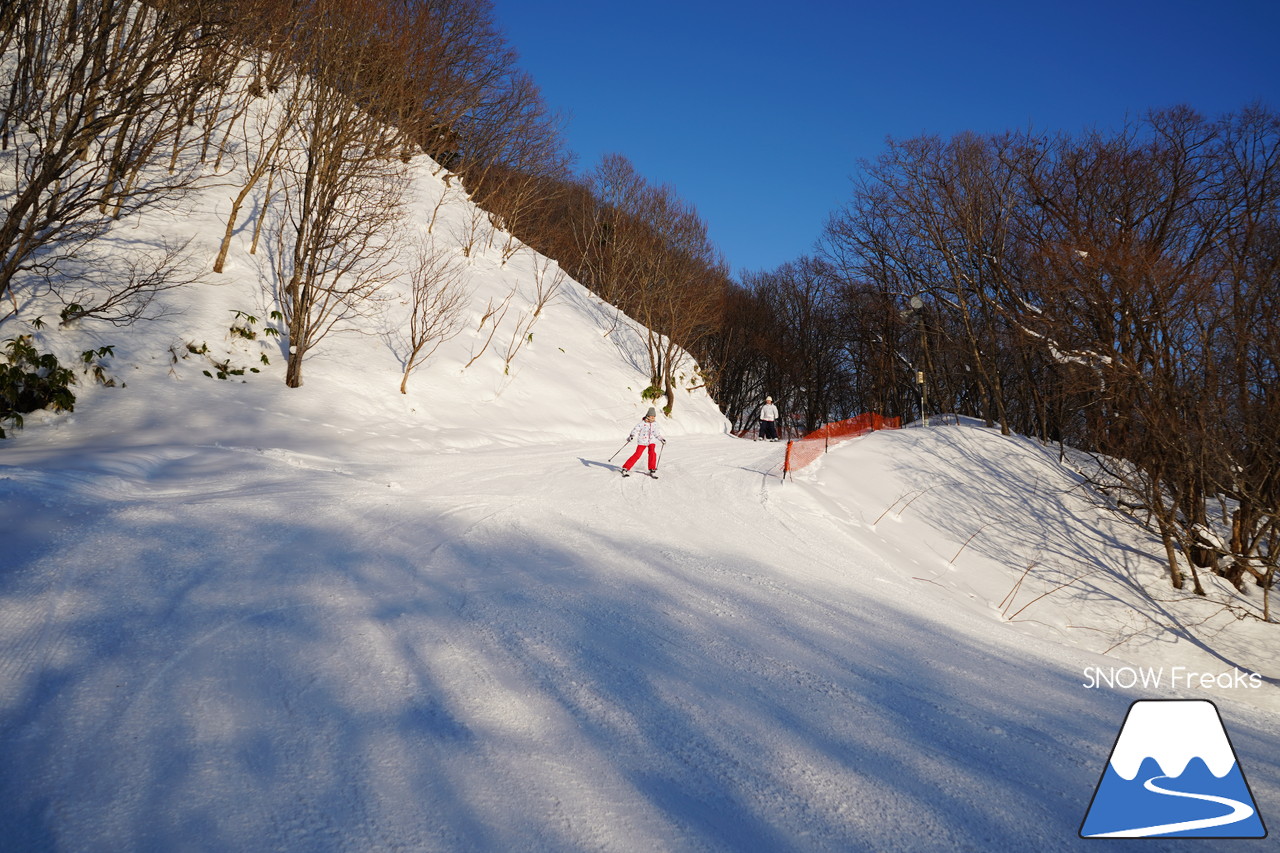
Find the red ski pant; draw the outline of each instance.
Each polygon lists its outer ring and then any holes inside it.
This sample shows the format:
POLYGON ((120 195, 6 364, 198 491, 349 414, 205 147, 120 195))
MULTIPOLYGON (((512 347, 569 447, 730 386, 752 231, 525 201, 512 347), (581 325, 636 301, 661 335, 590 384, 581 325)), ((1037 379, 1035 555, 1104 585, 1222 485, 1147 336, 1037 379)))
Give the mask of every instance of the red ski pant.
POLYGON ((639 459, 644 451, 648 449, 648 456, 649 470, 655 470, 657 466, 656 444, 650 444, 646 445, 638 445, 632 455, 622 467, 626 470, 630 470, 639 459))

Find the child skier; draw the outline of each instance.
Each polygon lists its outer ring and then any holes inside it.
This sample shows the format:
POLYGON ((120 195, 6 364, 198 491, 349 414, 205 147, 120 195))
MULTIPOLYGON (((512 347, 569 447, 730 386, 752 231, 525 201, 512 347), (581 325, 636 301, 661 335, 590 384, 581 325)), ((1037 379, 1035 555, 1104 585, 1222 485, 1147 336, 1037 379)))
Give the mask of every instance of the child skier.
POLYGON ((657 460, 656 448, 658 442, 665 444, 665 439, 656 423, 656 408, 650 407, 643 420, 634 427, 628 437, 628 441, 634 440, 638 443, 635 451, 622 467, 622 477, 629 476, 631 467, 636 463, 647 448, 649 469, 650 476, 656 478, 657 460))

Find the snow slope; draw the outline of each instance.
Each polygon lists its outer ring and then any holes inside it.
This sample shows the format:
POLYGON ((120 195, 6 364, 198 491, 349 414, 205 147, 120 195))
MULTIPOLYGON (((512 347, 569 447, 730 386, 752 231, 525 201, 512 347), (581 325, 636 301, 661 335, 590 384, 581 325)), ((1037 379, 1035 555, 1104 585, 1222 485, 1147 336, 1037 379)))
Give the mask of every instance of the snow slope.
MULTIPOLYGON (((1056 623, 1130 613, 1129 605, 1063 592, 1037 602, 1042 622, 1002 621, 993 596, 1017 577, 973 545, 950 567, 955 537, 929 520, 924 498, 872 525, 872 513, 911 490, 913 476, 946 471, 955 447, 968 445, 972 470, 948 470, 957 483, 979 482, 984 467, 1045 464, 1033 448, 966 425, 875 434, 831 453, 808 480, 784 484, 771 475, 779 448, 717 435, 672 439, 663 455, 664 480, 621 480, 607 463, 613 441, 488 445, 457 453, 424 447, 415 426, 353 421, 318 430, 307 415, 274 409, 275 388, 218 384, 207 399, 170 400, 176 411, 140 412, 119 395, 45 436, 33 429, 5 448, 0 497, 7 543, 0 616, 3 821, 18 850, 888 850, 1069 849, 1130 699, 1153 694, 1083 687, 1085 665, 1139 663, 1224 668, 1181 629, 1153 629, 1132 653, 1101 656, 1056 623), (202 414, 178 418, 184 402, 202 414)), ((1264 818, 1280 807, 1273 681, 1256 690, 1214 691, 1264 818)), ((1069 533, 1029 517, 1022 538, 1069 533)), ((952 523, 980 518, 983 507, 967 507, 952 523)))
MULTIPOLYGON (((1211 602, 1192 601, 1167 589, 1154 546, 1091 499, 1051 449, 965 423, 872 434, 838 448, 790 482, 778 479, 781 446, 737 440, 701 389, 680 390, 658 481, 617 476, 622 440, 646 407, 639 332, 569 281, 506 371, 501 349, 546 262, 524 249, 503 263, 501 234, 465 262, 473 295, 467 326, 399 391, 402 295, 319 348, 301 389, 284 388, 279 343, 231 336, 237 310, 269 323, 265 260, 245 253, 246 225, 225 276, 168 297, 171 314, 128 332, 90 327, 35 332, 41 343, 71 357, 87 346, 115 345, 108 369, 125 387, 83 386, 73 415, 35 415, 0 450, 0 822, 9 851, 1057 850, 1088 846, 1076 835, 1128 705, 1135 698, 1211 698, 1218 706, 1264 819, 1280 815, 1280 696, 1272 626, 1236 616, 1257 606, 1214 587, 1211 602), (484 307, 514 287, 520 296, 487 351, 484 307), (243 366, 271 362, 241 381, 206 378, 211 361, 187 345, 243 366), (1158 687, 1099 685, 1097 673, 1116 670, 1164 679, 1158 687), (1187 674, 1234 672, 1258 679, 1205 685, 1187 674)), ((130 222, 130 240, 156 246, 162 235, 191 236, 193 258, 212 257, 223 211, 212 189, 173 218, 130 222)), ((414 228, 423 229, 448 186, 425 159, 416 168, 414 228)), ((455 239, 476 220, 456 193, 432 229, 455 239)), ((1144 849, 1191 849, 1166 839, 1144 849)))

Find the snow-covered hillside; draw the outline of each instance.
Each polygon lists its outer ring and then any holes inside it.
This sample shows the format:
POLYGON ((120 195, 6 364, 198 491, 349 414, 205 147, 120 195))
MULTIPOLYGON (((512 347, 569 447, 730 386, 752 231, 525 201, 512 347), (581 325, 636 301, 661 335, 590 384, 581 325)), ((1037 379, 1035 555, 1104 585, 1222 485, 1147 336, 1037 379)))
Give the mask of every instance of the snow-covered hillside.
MULTIPOLYGON (((406 272, 362 308, 364 315, 345 322, 319 344, 305 363, 305 387, 291 397, 313 401, 333 419, 383 417, 414 422, 432 443, 466 447, 479 442, 596 436, 626 428, 651 405, 640 397, 649 380, 645 341, 636 325, 567 276, 550 260, 515 242, 470 203, 458 184, 424 155, 413 162, 400 266, 411 265, 413 246, 426 245, 458 272, 458 285, 469 295, 457 332, 409 377, 406 396, 398 393, 408 347, 409 284, 406 272), (535 317, 540 291, 551 298, 535 317)), ((167 378, 160 396, 176 393, 176 384, 191 384, 207 395, 221 381, 275 384, 283 382, 286 345, 272 295, 272 250, 266 244, 250 255, 254 222, 241 222, 223 274, 202 271, 198 284, 160 294, 150 312, 158 318, 124 329, 83 321, 71 330, 56 326, 59 304, 50 299, 23 305, 22 322, 9 321, 5 335, 26 334, 70 364, 88 347, 113 346, 114 357, 106 360, 108 375, 128 386, 123 396, 138 394, 137 382, 167 378), (215 379, 220 364, 242 372, 224 380, 215 379)), ((224 180, 185 200, 180 210, 150 213, 127 225, 128 240, 115 240, 99 249, 110 260, 125 250, 158 253, 161 246, 187 246, 185 271, 209 264, 216 255, 229 208, 224 180)), ((689 360, 667 429, 679 433, 724 432, 728 424, 707 396, 689 360)))
MULTIPOLYGON (((508 364, 507 346, 553 265, 524 249, 503 262, 503 234, 462 258, 473 295, 465 327, 400 391, 404 297, 394 293, 353 330, 319 346, 300 389, 286 389, 278 339, 235 336, 232 325, 270 325, 263 257, 247 255, 247 223, 225 274, 165 295, 168 316, 133 327, 29 330, 68 359, 89 346, 113 345, 115 388, 83 384, 74 414, 34 415, 0 450, 0 820, 7 849, 84 851, 1053 850, 1089 846, 1076 835, 1131 699, 1210 698, 1217 704, 1263 818, 1280 818, 1280 694, 1272 628, 1253 619, 1257 603, 1215 588, 1209 602, 1169 591, 1154 544, 1097 504, 1053 451, 964 422, 872 434, 839 447, 788 483, 777 478, 782 446, 735 439, 691 372, 665 428, 661 481, 617 476, 618 450, 645 407, 646 366, 637 330, 569 280, 508 364), (486 350, 485 309, 515 288, 517 297, 486 350), (261 370, 221 380, 204 375, 222 362, 261 370)), ((212 257, 223 225, 225 186, 193 196, 183 211, 130 224, 129 239, 144 246, 190 235, 194 258, 212 257)), ((432 235, 460 235, 477 221, 469 205, 425 159, 415 163, 413 228, 423 231, 446 192, 432 235)), ((1161 840, 1146 849, 1181 850, 1187 842, 1161 840)))
POLYGON ((284 386, 174 383, 147 394, 141 381, 62 422, 30 428, 5 448, 0 497, 6 540, 0 622, 4 825, 17 850, 255 850, 918 850, 1071 848, 1130 698, 1211 697, 1221 710, 1264 818, 1280 809, 1274 659, 1245 624, 1167 600, 1154 562, 1099 510, 1063 491, 1072 478, 1034 445, 967 425, 877 433, 837 449, 795 484, 775 478, 779 447, 712 435, 672 438, 662 457, 663 480, 621 479, 607 460, 622 438, 434 448, 418 424, 283 404, 284 386), (1160 667, 1167 682, 1158 689, 1090 688, 1090 667, 1160 667), (1201 673, 1258 669, 1267 679, 1260 687, 1168 686, 1177 666, 1201 673), (1030 554, 1041 562, 1006 605, 1030 554), (1036 600, 1069 572, 1090 577, 1036 600), (1139 584, 1166 600, 1143 603, 1139 584))

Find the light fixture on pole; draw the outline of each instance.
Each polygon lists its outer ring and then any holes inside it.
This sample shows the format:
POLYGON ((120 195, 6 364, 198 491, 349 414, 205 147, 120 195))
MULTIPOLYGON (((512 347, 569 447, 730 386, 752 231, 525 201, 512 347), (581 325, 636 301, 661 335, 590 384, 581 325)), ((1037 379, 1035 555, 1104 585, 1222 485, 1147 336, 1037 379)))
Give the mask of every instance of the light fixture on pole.
MULTIPOLYGON (((913 295, 909 301, 911 312, 916 318, 918 330, 920 335, 922 364, 927 365, 927 340, 925 334, 923 311, 924 302, 919 295, 913 295)), ((927 407, 927 390, 925 373, 923 369, 919 369, 914 373, 919 395, 922 425, 927 428, 928 424, 927 407)))

